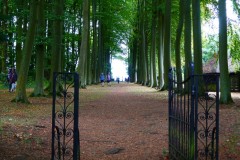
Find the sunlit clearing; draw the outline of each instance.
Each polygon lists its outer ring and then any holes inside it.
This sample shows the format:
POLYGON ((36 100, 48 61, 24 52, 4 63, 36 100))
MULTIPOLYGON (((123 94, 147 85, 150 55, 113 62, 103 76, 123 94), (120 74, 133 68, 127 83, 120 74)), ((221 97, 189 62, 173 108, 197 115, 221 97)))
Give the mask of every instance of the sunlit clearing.
MULTIPOLYGON (((205 33, 207 35, 217 35, 219 31, 219 23, 218 14, 215 10, 215 7, 212 5, 208 5, 208 7, 212 12, 214 14, 212 18, 208 21, 206 21, 202 28, 204 34, 205 33)), ((226 5, 228 21, 230 20, 232 24, 237 25, 238 25, 238 16, 233 10, 233 5, 231 1, 229 0, 226 1, 226 5)))
POLYGON ((112 62, 112 79, 113 77, 115 81, 117 79, 115 78, 120 78, 120 81, 126 80, 124 79, 128 77, 127 70, 127 66, 123 60, 115 59, 113 59, 112 62))

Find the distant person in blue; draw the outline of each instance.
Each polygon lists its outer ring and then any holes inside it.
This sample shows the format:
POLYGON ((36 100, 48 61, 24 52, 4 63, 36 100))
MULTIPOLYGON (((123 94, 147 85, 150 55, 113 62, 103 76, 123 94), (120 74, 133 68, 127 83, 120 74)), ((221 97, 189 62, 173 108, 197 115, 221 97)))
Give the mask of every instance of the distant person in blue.
POLYGON ((130 77, 128 77, 127 80, 128 83, 130 83, 130 77))
POLYGON ((117 79, 118 85, 120 81, 120 78, 118 76, 117 79))
POLYGON ((103 73, 102 72, 100 76, 101 86, 104 87, 104 85, 105 77, 103 73))
POLYGON ((14 68, 12 68, 10 72, 8 74, 9 90, 9 92, 13 92, 16 88, 17 82, 17 74, 14 68))
POLYGON ((109 72, 107 75, 107 82, 108 86, 111 86, 111 76, 109 72))
POLYGON ((12 86, 10 82, 10 78, 12 74, 12 69, 10 68, 8 72, 7 79, 7 81, 9 85, 9 93, 11 90, 11 86, 12 86))

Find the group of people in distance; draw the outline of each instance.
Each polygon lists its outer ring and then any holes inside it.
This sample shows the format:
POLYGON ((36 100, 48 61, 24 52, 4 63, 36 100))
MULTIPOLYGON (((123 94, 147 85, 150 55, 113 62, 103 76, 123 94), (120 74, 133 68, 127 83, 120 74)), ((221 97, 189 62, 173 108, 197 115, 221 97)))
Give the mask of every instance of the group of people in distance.
MULTIPOLYGON (((109 72, 108 73, 106 76, 106 78, 103 72, 102 74, 101 72, 100 77, 101 86, 104 87, 105 78, 109 87, 110 85, 111 87, 111 76, 109 72)), ((125 81, 129 83, 130 83, 130 77, 126 77, 128 78, 125 78, 125 81)), ((119 85, 120 79, 118 76, 116 80, 119 85)))
POLYGON ((16 88, 17 82, 17 74, 15 69, 14 68, 10 68, 12 69, 9 69, 7 77, 7 79, 9 86, 9 92, 13 92, 16 88))
MULTIPOLYGON (((105 77, 103 73, 101 73, 100 78, 102 88, 103 86, 104 88, 105 77)), ((111 86, 111 76, 109 72, 106 77, 107 82, 108 86, 111 86)))

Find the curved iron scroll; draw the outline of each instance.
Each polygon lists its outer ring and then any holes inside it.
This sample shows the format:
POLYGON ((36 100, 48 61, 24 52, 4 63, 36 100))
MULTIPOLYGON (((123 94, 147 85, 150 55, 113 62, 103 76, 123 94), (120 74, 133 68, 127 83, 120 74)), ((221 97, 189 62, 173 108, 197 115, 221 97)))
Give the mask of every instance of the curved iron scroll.
POLYGON ((219 74, 213 73, 215 74, 209 74, 199 75, 195 77, 196 86, 197 93, 197 97, 195 105, 196 109, 195 120, 196 131, 195 135, 196 139, 196 154, 199 160, 211 160, 218 159, 218 154, 219 132, 219 74))
MULTIPOLYGON (((183 81, 176 79, 178 77, 176 71, 173 69, 169 69, 169 104, 168 108, 169 128, 169 158, 172 160, 218 160, 219 130, 219 74, 216 73, 212 74, 194 75, 192 71, 187 79, 183 81)), ((193 71, 193 68, 190 69, 193 71)))
POLYGON ((54 73, 53 80, 53 97, 52 120, 52 155, 51 159, 54 160, 71 160, 71 159, 75 160, 80 159, 80 155, 79 148, 80 150, 79 139, 78 121, 79 91, 79 77, 77 73, 54 73))

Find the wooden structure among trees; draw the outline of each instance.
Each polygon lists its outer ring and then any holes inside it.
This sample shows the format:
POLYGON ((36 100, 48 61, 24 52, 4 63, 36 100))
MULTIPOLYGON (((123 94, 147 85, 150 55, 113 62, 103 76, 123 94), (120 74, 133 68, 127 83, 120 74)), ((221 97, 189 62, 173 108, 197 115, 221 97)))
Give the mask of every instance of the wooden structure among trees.
POLYGON ((229 74, 230 78, 231 86, 231 92, 240 92, 240 72, 233 72, 229 74))

